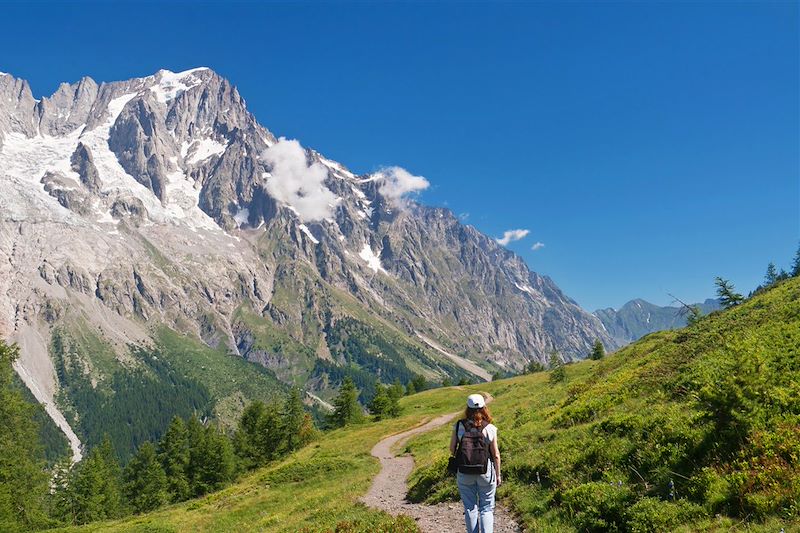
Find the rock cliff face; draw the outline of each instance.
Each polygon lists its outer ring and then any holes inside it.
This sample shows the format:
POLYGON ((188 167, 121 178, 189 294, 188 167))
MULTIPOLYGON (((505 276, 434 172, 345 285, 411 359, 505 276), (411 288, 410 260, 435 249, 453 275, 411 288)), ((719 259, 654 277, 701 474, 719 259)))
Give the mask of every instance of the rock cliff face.
MULTIPOLYGON (((112 346, 119 365, 130 359, 129 346, 157 343, 153 332, 162 326, 203 339, 206 344, 270 367, 282 380, 314 388, 318 394, 336 383, 339 370, 359 372, 369 369, 384 379, 410 371, 434 380, 463 371, 462 356, 490 370, 516 370, 532 359, 544 360, 553 348, 572 358, 584 356, 595 338, 616 346, 597 318, 581 309, 548 278, 530 271, 522 260, 470 226, 463 226, 448 210, 421 205, 404 197, 410 176, 399 169, 360 176, 291 140, 277 139, 250 114, 236 88, 208 68, 176 73, 161 71, 149 77, 99 85, 89 78, 61 86, 52 97, 34 100, 27 82, 0 73, 0 334, 20 343, 23 353, 17 369, 40 400, 57 410, 58 376, 50 358, 52 332, 81 324, 112 346)), ((102 383, 102 365, 86 364, 86 373, 102 383)))

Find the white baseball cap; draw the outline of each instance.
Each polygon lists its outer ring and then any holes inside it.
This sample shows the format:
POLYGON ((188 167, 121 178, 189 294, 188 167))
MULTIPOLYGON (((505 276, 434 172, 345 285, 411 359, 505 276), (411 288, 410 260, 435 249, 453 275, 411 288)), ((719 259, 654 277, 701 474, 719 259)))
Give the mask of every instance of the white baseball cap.
POLYGON ((485 400, 483 396, 479 394, 470 394, 467 399, 467 407, 475 409, 481 408, 485 406, 485 400))

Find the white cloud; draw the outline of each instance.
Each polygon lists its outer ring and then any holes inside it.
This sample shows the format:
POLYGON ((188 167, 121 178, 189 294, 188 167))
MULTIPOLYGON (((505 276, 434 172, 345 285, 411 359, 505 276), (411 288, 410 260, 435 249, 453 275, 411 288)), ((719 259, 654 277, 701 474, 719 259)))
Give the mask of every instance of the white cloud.
POLYGON ((293 208, 302 221, 317 221, 333 217, 334 207, 339 200, 324 184, 328 172, 322 164, 315 162, 309 166, 305 151, 297 140, 288 140, 282 137, 278 141, 261 154, 261 159, 272 166, 271 175, 266 184, 267 192, 277 200, 293 208))
POLYGON ((541 242, 537 242, 530 248, 534 251, 537 251, 545 247, 545 244, 541 242))
POLYGON ((395 166, 384 169, 375 174, 375 178, 381 182, 379 189, 379 193, 389 200, 390 203, 396 207, 405 207, 408 195, 417 193, 428 188, 431 184, 425 177, 413 175, 403 168, 395 166))
POLYGON ((469 220, 470 216, 471 216, 469 212, 464 212, 460 214, 459 213, 458 218, 463 222, 465 222, 469 220))
POLYGON ((496 239, 497 243, 503 246, 507 246, 511 242, 520 240, 527 236, 531 231, 527 229, 515 229, 505 231, 503 237, 496 239))

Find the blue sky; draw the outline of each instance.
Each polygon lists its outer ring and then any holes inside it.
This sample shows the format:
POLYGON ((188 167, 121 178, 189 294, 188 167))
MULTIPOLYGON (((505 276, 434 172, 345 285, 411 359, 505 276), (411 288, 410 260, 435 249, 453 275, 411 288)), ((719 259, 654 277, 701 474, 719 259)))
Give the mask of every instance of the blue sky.
POLYGON ((36 96, 50 94, 61 81, 74 81, 86 74, 101 82, 147 75, 163 67, 176 71, 202 65, 211 67, 235 83, 260 122, 277 134, 294 138, 361 173, 396 164, 429 179, 433 186, 420 197, 425 203, 446 206, 485 233, 499 238, 508 229, 529 229, 528 236, 507 246, 522 255, 534 270, 549 275, 586 309, 620 305, 636 296, 667 305, 670 292, 689 301, 713 296, 713 276, 726 276, 745 292, 760 282, 770 259, 787 268, 800 238, 800 108, 798 10, 796 2, 562 3, 376 3, 210 3, 74 4, 37 2, 26 4, 0 3, 0 69, 29 80, 36 96))

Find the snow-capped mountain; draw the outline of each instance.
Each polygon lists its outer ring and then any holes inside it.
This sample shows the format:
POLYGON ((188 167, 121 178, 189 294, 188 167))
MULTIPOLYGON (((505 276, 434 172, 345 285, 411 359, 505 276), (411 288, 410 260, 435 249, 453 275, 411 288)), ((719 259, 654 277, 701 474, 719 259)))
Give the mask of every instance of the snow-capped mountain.
MULTIPOLYGON (((88 78, 61 86, 53 95, 36 101, 26 81, 0 73, 0 335, 20 343, 22 354, 16 370, 65 431, 71 431, 60 410, 71 400, 59 394, 62 378, 53 358, 53 334, 57 331, 81 342, 76 331, 89 332, 111 350, 114 369, 138 366, 129 346, 158 344, 159 327, 193 335, 205 343, 267 367, 286 383, 302 384, 320 394, 336 382, 339 370, 380 372, 414 372, 435 381, 455 371, 484 376, 496 369, 516 369, 533 358, 544 360, 553 348, 570 357, 584 357, 595 338, 615 346, 599 320, 565 296, 550 279, 530 271, 520 258, 470 226, 463 225, 448 210, 420 205, 407 197, 428 182, 397 167, 358 177, 346 167, 292 141, 275 137, 250 114, 236 88, 210 69, 202 68, 176 73, 163 70, 149 77, 99 84, 88 78), (358 337, 372 363, 352 360, 352 339, 358 337), (386 351, 402 344, 403 361, 386 351)), ((75 349, 77 366, 97 388, 108 377, 103 365, 75 349)))

